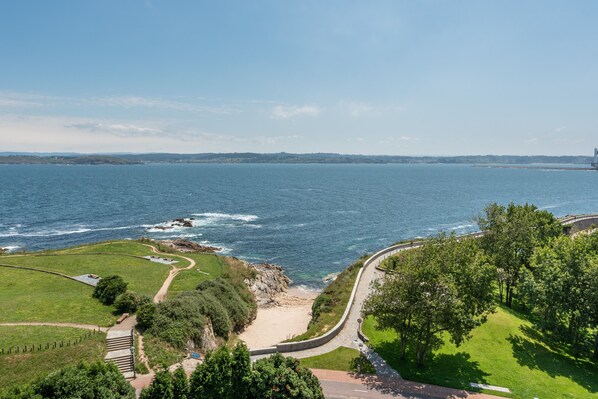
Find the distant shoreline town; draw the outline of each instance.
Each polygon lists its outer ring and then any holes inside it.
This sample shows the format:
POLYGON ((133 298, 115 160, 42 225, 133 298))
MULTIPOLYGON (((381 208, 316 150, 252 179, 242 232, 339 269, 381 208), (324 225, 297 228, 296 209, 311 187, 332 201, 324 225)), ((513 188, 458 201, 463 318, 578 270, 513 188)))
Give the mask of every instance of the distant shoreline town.
POLYGON ((528 156, 508 155, 475 155, 453 156, 404 156, 382 155, 364 155, 325 153, 310 153, 306 154, 280 153, 210 153, 188 154, 160 153, 136 154, 67 154, 45 153, 6 153, 0 153, 0 164, 48 164, 71 165, 126 165, 164 163, 213 163, 296 164, 458 164, 489 165, 515 165, 558 164, 583 165, 587 170, 594 160, 592 156, 552 156, 532 155, 528 156))

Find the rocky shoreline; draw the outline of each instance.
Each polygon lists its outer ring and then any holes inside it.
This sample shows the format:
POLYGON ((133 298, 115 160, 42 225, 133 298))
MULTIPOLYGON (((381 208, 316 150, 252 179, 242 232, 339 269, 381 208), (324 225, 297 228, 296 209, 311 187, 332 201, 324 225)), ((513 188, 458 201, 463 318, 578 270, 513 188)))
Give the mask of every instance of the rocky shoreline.
POLYGON ((212 253, 217 252, 222 250, 222 248, 210 246, 205 246, 189 240, 182 238, 171 240, 162 240, 156 241, 160 244, 180 252, 187 253, 212 253))
POLYGON ((245 280, 246 284, 255 296, 258 307, 268 307, 277 306, 277 296, 281 293, 286 292, 289 286, 292 282, 290 278, 286 276, 282 267, 271 264, 253 264, 242 261, 246 266, 256 272, 255 278, 245 280))

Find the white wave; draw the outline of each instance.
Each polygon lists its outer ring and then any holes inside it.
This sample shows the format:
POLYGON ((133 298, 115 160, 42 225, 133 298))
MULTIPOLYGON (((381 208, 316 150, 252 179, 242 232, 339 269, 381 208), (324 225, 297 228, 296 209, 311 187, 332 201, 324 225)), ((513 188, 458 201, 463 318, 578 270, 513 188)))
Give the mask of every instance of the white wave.
POLYGON ((9 253, 14 251, 20 248, 20 246, 16 245, 10 245, 0 248, 2 249, 9 253))
POLYGON ((214 222, 228 220, 236 221, 249 222, 255 221, 260 218, 256 215, 236 214, 232 214, 213 212, 209 212, 205 213, 196 213, 191 215, 201 218, 194 221, 207 221, 214 222))
POLYGON ((451 226, 451 230, 458 230, 467 229, 475 226, 472 224, 466 224, 464 225, 460 225, 452 227, 451 226))
POLYGON ((0 237, 44 237, 68 235, 99 231, 108 231, 132 229, 140 226, 126 226, 110 227, 96 228, 86 227, 83 225, 79 226, 74 226, 69 229, 61 230, 44 230, 29 232, 20 232, 16 229, 12 228, 7 232, 0 233, 0 237))

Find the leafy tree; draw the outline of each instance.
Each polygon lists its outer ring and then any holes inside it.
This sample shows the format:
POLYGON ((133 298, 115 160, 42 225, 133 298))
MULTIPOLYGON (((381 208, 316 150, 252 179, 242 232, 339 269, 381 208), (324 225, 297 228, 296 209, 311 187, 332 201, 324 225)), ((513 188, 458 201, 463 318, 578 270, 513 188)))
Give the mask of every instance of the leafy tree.
POLYGON ((114 305, 118 312, 125 313, 135 313, 140 307, 144 305, 152 302, 151 298, 144 294, 140 294, 133 291, 127 291, 117 296, 114 302, 114 305))
POLYGON ((206 355, 204 363, 200 364, 192 374, 190 378, 190 392, 192 398, 204 398, 233 399, 233 384, 232 373, 233 359, 226 346, 222 346, 214 352, 211 352, 206 355))
POLYGON ((140 399, 179 399, 174 397, 174 388, 173 377, 169 370, 165 369, 157 372, 155 376, 150 385, 146 388, 142 390, 141 394, 140 399))
POLYGON ((474 239, 457 239, 454 235, 448 236, 443 234, 429 240, 419 249, 410 250, 408 255, 403 256, 403 262, 396 264, 394 272, 387 274, 383 282, 376 282, 372 293, 368 298, 364 306, 364 313, 375 316, 380 328, 391 328, 398 332, 401 342, 401 351, 400 356, 404 357, 408 346, 413 347, 418 365, 423 365, 427 354, 442 345, 442 333, 447 331, 451 340, 458 346, 466 339, 471 331, 486 320, 486 316, 494 309, 492 287, 495 271, 487 262, 474 239))
POLYGON ((242 342, 241 342, 235 346, 232 353, 232 379, 233 383, 232 390, 232 398, 247 398, 248 396, 251 383, 251 364, 249 351, 246 345, 242 342))
POLYGON ((516 205, 512 202, 506 207, 493 203, 485 208, 484 215, 477 218, 477 223, 484 234, 480 239, 482 247, 497 269, 497 278, 499 289, 500 299, 511 307, 517 285, 520 281, 523 267, 529 268, 532 254, 535 246, 542 245, 552 238, 561 234, 563 230, 562 225, 556 220, 552 214, 546 211, 540 211, 533 205, 516 205))
POLYGON ((153 303, 148 303, 140 306, 137 312, 137 326, 144 330, 149 328, 152 326, 154 317, 156 310, 156 305, 153 303))
POLYGON ((582 352, 584 343, 591 328, 596 326, 597 317, 598 291, 598 233, 595 237, 582 235, 576 238, 563 236, 551 241, 548 245, 536 248, 531 263, 533 273, 527 274, 522 287, 522 292, 532 311, 540 316, 540 325, 543 330, 552 332, 571 344, 576 356, 582 352))
POLYGON ((268 358, 260 359, 254 363, 249 398, 256 399, 324 399, 323 391, 318 380, 309 369, 302 367, 297 359, 290 357, 285 357, 277 353, 268 358))
POLYGON ((173 393, 174 399, 189 399, 189 384, 186 373, 182 367, 178 367, 173 374, 173 393))
POLYGON ((92 296, 97 299, 105 305, 112 305, 114 302, 117 296, 125 292, 128 284, 123 280, 121 276, 113 275, 102 278, 97 284, 93 292, 92 296))
POLYGON ((135 399, 135 391, 118 370, 113 363, 96 362, 90 365, 82 364, 75 366, 66 367, 37 380, 28 386, 11 390, 2 399, 68 399, 73 398, 96 399, 135 399))

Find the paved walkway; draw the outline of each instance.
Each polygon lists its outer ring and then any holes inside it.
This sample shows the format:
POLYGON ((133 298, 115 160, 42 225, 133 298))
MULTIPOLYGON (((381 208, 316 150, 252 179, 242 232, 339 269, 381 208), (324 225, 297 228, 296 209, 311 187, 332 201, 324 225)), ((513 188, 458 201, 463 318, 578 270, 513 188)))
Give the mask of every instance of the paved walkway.
MULTIPOLYGON (((375 352, 362 342, 359 338, 357 333, 359 326, 358 318, 361 319, 361 310, 364 302, 370 292, 370 286, 373 281, 381 277, 384 273, 376 269, 384 259, 401 251, 412 248, 412 246, 406 246, 384 254, 373 260, 363 271, 357 290, 354 301, 346 321, 342 329, 335 337, 325 344, 316 348, 298 351, 283 353, 286 355, 298 358, 305 358, 324 354, 330 352, 339 347, 343 346, 358 349, 360 348, 359 344, 362 344, 362 349, 366 357, 374 366, 379 375, 395 378, 401 378, 398 372, 392 368, 375 352)), ((252 361, 269 356, 269 355, 252 356, 252 361)), ((414 244, 415 247, 420 244, 414 244)))
POLYGON ((392 378, 376 376, 361 376, 350 373, 339 371, 311 369, 315 376, 321 381, 326 398, 358 398, 371 399, 384 398, 435 399, 439 398, 488 399, 500 399, 500 397, 492 395, 479 393, 473 393, 468 391, 409 381, 392 378))

